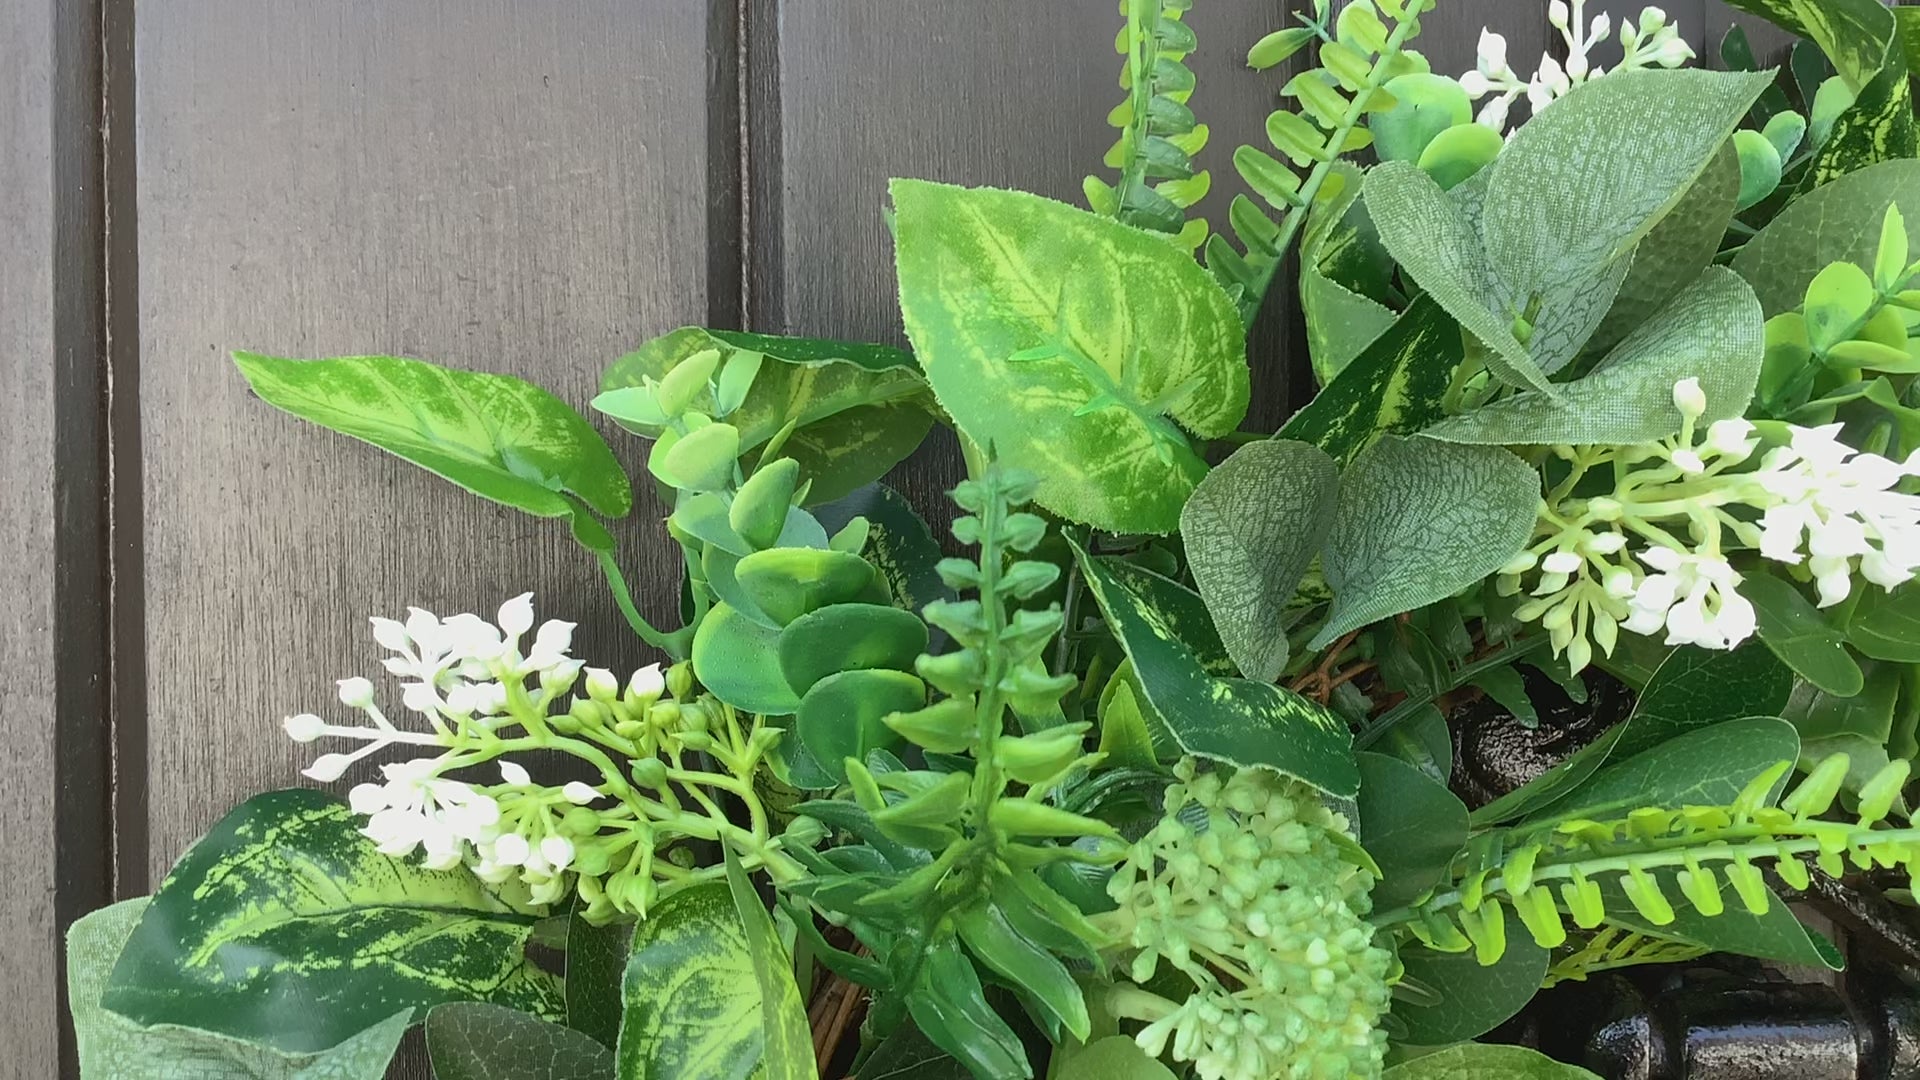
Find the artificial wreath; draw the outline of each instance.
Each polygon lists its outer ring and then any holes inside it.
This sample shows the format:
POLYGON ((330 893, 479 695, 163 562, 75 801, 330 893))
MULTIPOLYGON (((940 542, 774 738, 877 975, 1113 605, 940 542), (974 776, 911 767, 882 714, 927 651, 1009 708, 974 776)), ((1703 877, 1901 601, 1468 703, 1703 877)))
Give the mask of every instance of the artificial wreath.
POLYGON ((1905 796, 1920 734, 1920 174, 1909 72, 1920 24, 1871 0, 1735 1, 1804 37, 1787 71, 1758 71, 1737 32, 1708 71, 1658 8, 1615 27, 1553 0, 1568 53, 1522 80, 1495 32, 1461 78, 1435 73, 1413 47, 1437 0, 1323 1, 1249 52, 1256 70, 1295 61, 1264 146, 1231 153, 1249 189, 1209 223, 1185 0, 1125 0, 1118 138, 1081 209, 1026 193, 894 180, 890 216, 910 350, 686 327, 615 361, 592 407, 638 436, 686 571, 678 629, 637 608, 608 520, 632 513, 630 478, 593 425, 528 382, 388 357, 235 360, 264 402, 419 464, 476 495, 568 527, 659 664, 617 673, 573 655, 573 625, 514 595, 490 615, 374 617, 385 673, 341 680, 335 705, 286 718, 286 735, 322 749, 305 774, 347 789, 272 791, 242 804, 185 854, 155 894, 86 917, 71 934, 72 1001, 86 1076, 378 1077, 416 1022, 441 1080, 901 1076, 1128 1080, 1592 1075, 1523 1047, 1480 1041, 1549 983, 1717 952, 1835 967, 1839 954, 1786 901, 1813 879, 1912 867, 1920 845, 1905 796), (1247 331, 1293 255, 1318 394, 1276 433, 1248 432, 1247 331), (1588 738, 1491 790, 1460 783, 1463 717, 1492 709, 1521 729, 1552 728, 1547 700, 1616 708, 1588 738), (949 540, 879 481, 940 423, 966 452, 949 540))

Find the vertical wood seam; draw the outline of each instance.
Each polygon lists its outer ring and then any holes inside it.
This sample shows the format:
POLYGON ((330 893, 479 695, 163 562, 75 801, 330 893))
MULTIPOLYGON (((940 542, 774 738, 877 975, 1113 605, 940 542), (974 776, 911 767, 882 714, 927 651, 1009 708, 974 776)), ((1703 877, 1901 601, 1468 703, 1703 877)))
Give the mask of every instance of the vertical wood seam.
POLYGON ((706 229, 707 233, 706 320, 714 327, 739 327, 744 317, 749 294, 744 262, 748 167, 745 116, 744 64, 746 0, 709 0, 706 34, 707 174, 706 229))
POLYGON ((742 167, 741 236, 742 327, 765 333, 789 333, 785 304, 784 259, 782 116, 780 65, 780 0, 739 0, 740 24, 739 78, 740 146, 742 167))

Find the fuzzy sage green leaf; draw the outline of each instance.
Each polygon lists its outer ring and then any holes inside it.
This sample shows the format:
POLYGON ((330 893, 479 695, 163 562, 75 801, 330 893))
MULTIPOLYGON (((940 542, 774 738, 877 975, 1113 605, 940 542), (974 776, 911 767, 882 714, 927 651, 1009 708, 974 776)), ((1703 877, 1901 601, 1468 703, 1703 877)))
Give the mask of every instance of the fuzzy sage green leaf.
POLYGON ((578 413, 545 390, 517 378, 449 369, 418 361, 387 357, 356 357, 303 361, 239 352, 233 358, 255 393, 269 404, 324 427, 360 439, 422 467, 479 496, 542 517, 565 517, 573 513, 565 493, 576 495, 600 514, 620 518, 632 509, 629 479, 600 436, 578 413))
POLYGON ((562 1010, 558 981, 533 965, 524 949, 537 917, 514 909, 465 868, 437 872, 378 852, 347 805, 320 791, 288 790, 259 795, 232 812, 185 854, 160 887, 113 970, 104 1005, 141 1023, 175 1023, 258 1041, 292 1053, 327 1049, 402 1010, 422 1010, 447 1001, 488 1001, 552 1017, 562 1010))
POLYGON ((1323 451, 1304 443, 1274 440, 1244 446, 1203 479, 1181 513, 1182 532, 1192 573, 1222 639, 1239 670, 1249 678, 1269 682, 1276 680, 1288 660, 1286 635, 1282 631, 1284 610, 1331 526, 1338 485, 1338 470, 1323 451))
POLYGON ((1311 647, 1322 648, 1354 629, 1449 596, 1491 574, 1522 548, 1533 528, 1540 499, 1538 473, 1504 449, 1461 445, 1388 436, 1379 440, 1350 466, 1342 478, 1337 510, 1323 553, 1324 574, 1335 595, 1332 609, 1311 647))
POLYGON ((1163 240, 1096 215, 1026 193, 897 180, 892 183, 901 304, 907 330, 935 392, 961 432, 977 447, 991 447, 1003 462, 1042 477, 1035 500, 1066 517, 1112 531, 1166 534, 1177 527, 1180 508, 1206 468, 1185 434, 1214 438, 1234 431, 1247 409, 1249 389, 1242 328, 1230 299, 1192 260, 1163 240))

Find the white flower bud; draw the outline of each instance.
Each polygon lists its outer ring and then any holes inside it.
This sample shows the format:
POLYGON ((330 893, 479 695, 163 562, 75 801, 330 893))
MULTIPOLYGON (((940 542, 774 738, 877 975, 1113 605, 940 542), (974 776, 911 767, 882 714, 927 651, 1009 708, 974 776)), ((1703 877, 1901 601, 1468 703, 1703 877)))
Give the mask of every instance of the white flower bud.
POLYGON ((1704 473, 1706 466, 1698 453, 1693 450, 1682 448, 1674 451, 1670 456, 1672 463, 1686 475, 1695 476, 1704 473))
POLYGON ((563 694, 570 690, 577 679, 584 663, 578 659, 561 660, 541 671, 540 682, 542 689, 552 694, 563 694))
POLYGON ((497 622, 504 634, 511 638, 523 634, 533 626, 534 615, 531 592, 527 592, 511 599, 502 604, 498 611, 497 622))
POLYGON ((423 683, 410 683, 403 686, 403 705, 409 710, 427 715, 436 715, 440 704, 438 693, 430 686, 423 683))
POLYGON ((1584 549, 1591 554, 1603 556, 1616 554, 1625 547, 1627 540, 1623 533, 1612 532, 1594 534, 1585 542, 1584 549))
POLYGON ((310 764, 303 772, 305 776, 319 782, 331 782, 340 778, 355 759, 347 754, 330 753, 323 755, 310 764))
POLYGON ((1457 81, 1470 100, 1477 100, 1487 94, 1492 89, 1491 84, 1486 76, 1476 70, 1465 73, 1457 81))
POLYGON ((588 667, 585 671, 585 689, 590 699, 604 704, 610 703, 618 696, 620 689, 619 681, 608 668, 588 667))
POLYGON ((564 870, 573 861, 575 850, 572 841, 562 836, 550 835, 542 840, 540 846, 540 855, 555 871, 564 870))
POLYGON ((1672 400, 1677 409, 1687 418, 1698 418, 1706 412, 1708 402, 1697 377, 1689 377, 1676 383, 1673 390, 1672 400))
POLYGON ((1562 0, 1551 0, 1548 11, 1549 23, 1557 29, 1566 30, 1570 21, 1570 12, 1567 4, 1562 0))
POLYGON ((1538 564, 1539 558, 1535 553, 1529 550, 1523 550, 1517 554, 1499 569, 1498 573, 1505 576, 1515 576, 1523 574, 1531 570, 1538 564))
POLYGON ((1571 575, 1581 570, 1585 562, 1584 558, 1573 551, 1560 550, 1548 554, 1542 561, 1542 569, 1550 574, 1561 575, 1571 575))
POLYGON ((493 842, 492 860, 496 863, 507 866, 519 866, 525 863, 530 853, 530 846, 524 837, 518 833, 504 833, 493 842))
POLYGON ((309 743, 323 736, 327 725, 319 716, 308 713, 301 713, 283 719, 283 727, 289 738, 300 743, 309 743))
POLYGON ((531 776, 524 767, 514 762, 501 759, 498 763, 500 773, 504 782, 509 785, 520 787, 530 786, 533 782, 531 776))
POLYGON ((348 795, 349 806, 355 813, 365 816, 370 816, 388 807, 388 792, 384 785, 369 783, 361 783, 352 788, 348 795))
POLYGON ((576 805, 584 806, 599 798, 599 793, 592 787, 580 781, 571 781, 562 787, 562 795, 570 802, 576 805))
POLYGON ((1477 45, 1477 60, 1480 71, 1491 77, 1508 68, 1508 47, 1504 36, 1489 30, 1483 29, 1477 45))
POLYGON ((363 677, 353 677, 338 681, 338 698, 344 705, 357 710, 363 710, 373 705, 374 689, 372 683, 363 677))
POLYGON ((656 663, 636 670, 629 681, 628 691, 631 696, 646 701, 657 700, 666 689, 666 683, 660 665, 656 663))
POLYGON ((388 618, 374 617, 370 619, 376 642, 386 649, 395 652, 403 652, 411 649, 412 643, 404 625, 397 621, 388 618))

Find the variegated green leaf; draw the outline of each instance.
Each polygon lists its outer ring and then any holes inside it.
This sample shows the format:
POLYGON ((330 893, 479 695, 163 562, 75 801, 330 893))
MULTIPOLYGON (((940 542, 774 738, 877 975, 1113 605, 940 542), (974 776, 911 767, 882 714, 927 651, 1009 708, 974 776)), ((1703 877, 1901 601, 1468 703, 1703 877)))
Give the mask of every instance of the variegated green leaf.
POLYGON ((1893 18, 1881 0, 1727 0, 1732 7, 1764 17, 1794 34, 1814 40, 1853 89, 1859 90, 1880 71, 1893 30, 1893 18))
POLYGON ((620 1080, 677 1080, 684 1077, 745 1078, 758 1075, 769 1047, 762 1021, 762 998, 748 941, 727 884, 716 883, 683 889, 660 903, 636 929, 622 989, 625 1011, 617 1053, 620 1080))
POLYGON ((387 357, 357 357, 304 361, 239 352, 233 358, 255 393, 269 404, 321 426, 360 439, 426 469, 479 496, 542 517, 566 517, 573 512, 565 493, 575 494, 599 513, 618 518, 632 509, 628 477, 597 432, 578 413, 545 390, 517 378, 449 369, 418 361, 387 357))
POLYGON ((1232 432, 1245 414, 1249 393, 1243 331, 1231 300, 1196 263, 1164 240, 1090 213, 1026 193, 897 180, 892 183, 901 302, 906 327, 938 398, 968 440, 1041 477, 1036 501, 1067 517, 1115 532, 1168 533, 1177 527, 1180 507, 1206 469, 1185 433, 1213 438, 1232 432))
POLYGON ((1269 683, 1209 676, 1176 629, 1179 620, 1205 619, 1201 598, 1173 582, 1136 570, 1125 581, 1116 571, 1122 564, 1094 557, 1075 544, 1074 553, 1089 590, 1132 663, 1147 702, 1186 752, 1237 766, 1272 768, 1340 797, 1350 797, 1358 791, 1359 778, 1347 726, 1327 708, 1269 683), (1184 613, 1171 619, 1166 612, 1184 613))
POLYGON ((1328 385, 1284 425, 1278 436, 1315 445, 1339 462, 1348 462, 1383 434, 1413 434, 1445 416, 1442 401, 1464 354, 1460 328, 1431 296, 1422 296, 1328 385))
POLYGON ((110 971, 151 900, 147 896, 121 902, 83 917, 70 928, 67 939, 67 978, 81 1080, 127 1080, 136 1076, 148 1080, 381 1080, 411 1019, 413 1010, 403 1010, 329 1048, 310 1053, 289 1054, 254 1042, 176 1024, 141 1025, 100 1005, 110 971))
POLYGON ((1796 178, 1793 189, 1797 198, 1847 174, 1878 163, 1913 158, 1920 143, 1914 114, 1909 62, 1903 49, 1888 50, 1886 66, 1862 88, 1852 104, 1842 111, 1825 140, 1796 178))
POLYGON ((513 907, 465 868, 440 872, 382 854, 358 830, 359 821, 346 805, 321 791, 287 790, 257 796, 232 812, 184 855, 160 887, 114 968, 103 1004, 139 1023, 179 1023, 263 1043, 293 1053, 329 1048, 402 1010, 423 1011, 445 1001, 488 1001, 552 1017, 562 1012, 559 981, 533 964, 524 950, 537 916, 513 907))
MULTIPOLYGON (((726 419, 739 430, 743 456, 759 448, 790 422, 798 425, 780 453, 800 461, 803 477, 811 480, 810 503, 831 501, 875 480, 919 446, 933 423, 930 395, 911 354, 887 346, 826 341, 687 327, 655 339, 616 361, 605 373, 595 407, 617 416, 645 378, 659 379, 688 357, 710 350, 720 350, 723 364, 736 353, 756 353, 765 357, 741 405, 726 419)), ((623 425, 646 438, 657 438, 660 428, 621 419, 623 425)), ((714 406, 711 387, 694 396, 692 408, 710 411, 714 406)))
POLYGON ((1880 163, 1842 177, 1793 202, 1743 248, 1731 266, 1753 286, 1767 317, 1800 309, 1814 276, 1833 262, 1845 261, 1864 267, 1873 266, 1889 203, 1900 206, 1913 250, 1920 250, 1920 161, 1906 160, 1880 163))
POLYGON ((1199 484, 1182 512, 1182 535, 1194 579, 1222 638, 1240 671, 1254 680, 1276 681, 1289 659, 1283 612, 1316 554, 1332 521, 1339 472, 1327 454, 1308 444, 1282 439, 1244 445, 1199 484))
POLYGON ((1306 325, 1309 353, 1316 380, 1323 386, 1333 381, 1346 366, 1391 327, 1396 320, 1395 312, 1369 297, 1353 292, 1311 268, 1302 269, 1300 281, 1301 304, 1306 325))
POLYGON ((806 1009, 794 977, 792 959, 784 949, 771 918, 730 846, 723 850, 728 887, 742 927, 758 993, 763 1052, 756 1080, 817 1080, 817 1070, 806 1009))
POLYGON ((1682 416, 1672 403, 1674 383, 1689 377, 1700 379, 1709 407, 1704 422, 1742 415, 1753 395, 1765 349, 1763 315, 1750 287, 1732 270, 1712 268, 1636 330, 1584 378, 1559 386, 1559 400, 1526 391, 1440 422, 1424 434, 1443 441, 1489 445, 1626 445, 1656 441, 1681 429, 1682 416))
POLYGON ((1387 436, 1378 441, 1343 473, 1336 517, 1323 552, 1323 569, 1335 596, 1328 620, 1311 645, 1316 650, 1365 625, 1448 597, 1492 573, 1518 552, 1532 532, 1540 499, 1539 477, 1532 467, 1504 449, 1387 436))

